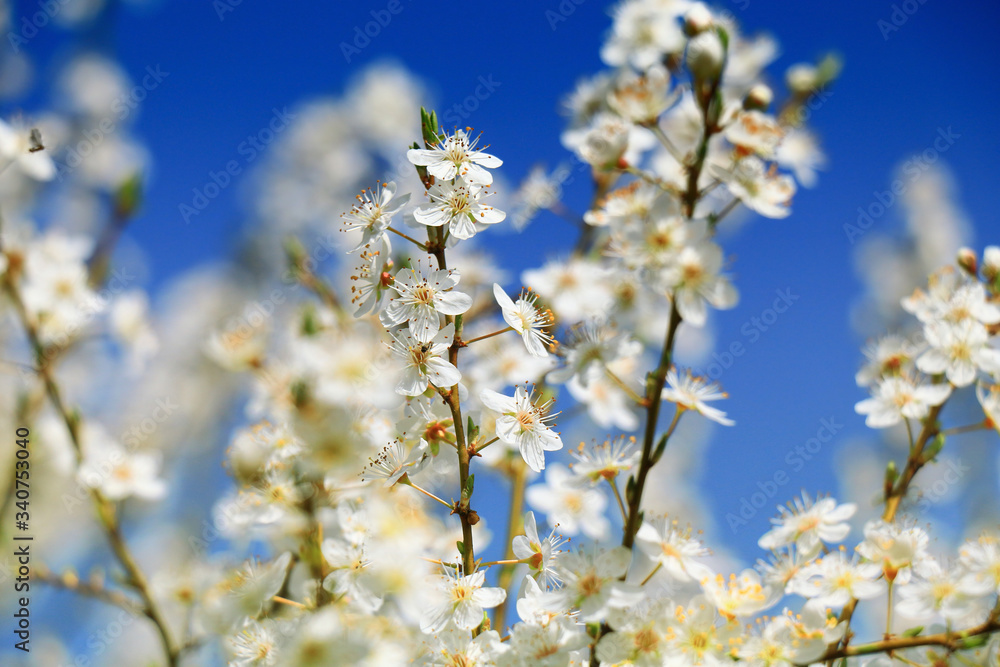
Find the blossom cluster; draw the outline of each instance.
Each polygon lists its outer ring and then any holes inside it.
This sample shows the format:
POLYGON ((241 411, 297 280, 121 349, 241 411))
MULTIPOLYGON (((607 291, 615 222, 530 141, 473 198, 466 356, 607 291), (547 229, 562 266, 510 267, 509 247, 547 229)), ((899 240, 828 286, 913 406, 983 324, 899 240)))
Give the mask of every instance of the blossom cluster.
MULTIPOLYGON (((855 406, 871 428, 906 430, 906 457, 885 467, 878 518, 861 518, 859 504, 804 492, 782 507, 758 542, 765 555, 751 568, 740 568, 710 549, 703 534, 657 507, 653 469, 683 444, 678 428, 737 425, 719 404, 729 396, 717 383, 677 364, 678 350, 710 327, 713 310, 736 308, 739 298, 718 231, 740 212, 787 218, 797 186, 812 187, 826 158, 798 111, 837 77, 836 58, 790 67, 781 99, 763 80, 778 51, 771 38, 743 35, 730 16, 687 1, 622 0, 600 53, 609 70, 583 81, 569 97, 563 144, 593 178, 593 202, 577 217, 555 195, 559 175, 536 170, 513 195, 504 192, 500 158, 473 128, 442 128, 434 111, 407 108, 422 92, 389 70, 362 82, 347 105, 315 104, 287 132, 259 198, 260 214, 288 237, 277 261, 273 228, 254 236, 267 246, 246 251, 285 279, 269 298, 239 312, 225 306, 250 296, 239 275, 224 284, 191 280, 169 312, 180 325, 157 331, 139 289, 103 298, 108 249, 81 236, 19 224, 0 246, 0 285, 24 339, 16 350, 34 356, 34 388, 18 409, 39 421, 50 460, 81 493, 64 495, 73 504, 91 503, 123 577, 42 571, 42 581, 136 611, 157 629, 165 664, 212 664, 221 657, 233 667, 333 665, 622 665, 790 667, 796 666, 995 665, 1000 658, 1000 531, 989 530, 944 549, 911 512, 915 477, 938 460, 950 437, 1000 428, 1000 247, 966 250, 900 304, 918 323, 918 335, 888 335, 869 345, 856 382, 872 394, 855 406), (211 528, 177 541, 191 547, 147 578, 125 539, 122 508, 148 507, 171 491, 170 466, 189 454, 165 441, 215 441, 219 429, 197 428, 238 400, 243 412, 226 441, 227 492, 211 507, 211 528), (180 386, 197 397, 182 412, 180 436, 156 414, 119 438, 87 409, 87 392, 55 372, 87 356, 87 340, 107 334, 127 367, 144 370, 152 387, 180 386), (580 224, 576 247, 520 275, 521 288, 478 242, 515 225, 518 231, 546 208, 580 224), (324 270, 309 231, 328 231, 333 207, 342 214, 335 242, 346 270, 324 270), (593 427, 616 434, 572 448, 560 430, 578 409, 593 427), (980 410, 973 424, 943 425, 944 405, 963 393, 976 394, 980 410), (197 359, 167 355, 159 340, 196 341, 197 359), (494 487, 511 487, 508 521, 498 526, 494 487), (231 314, 227 322, 193 320, 192 311, 231 314), (381 156, 361 168, 362 147, 381 156), (384 161, 391 176, 367 173, 384 161), (340 194, 363 187, 350 204, 340 194)), ((37 131, 0 124, 0 157, 19 179, 51 180, 56 170, 37 131)), ((116 222, 128 216, 134 193, 125 185, 114 191, 116 222)))

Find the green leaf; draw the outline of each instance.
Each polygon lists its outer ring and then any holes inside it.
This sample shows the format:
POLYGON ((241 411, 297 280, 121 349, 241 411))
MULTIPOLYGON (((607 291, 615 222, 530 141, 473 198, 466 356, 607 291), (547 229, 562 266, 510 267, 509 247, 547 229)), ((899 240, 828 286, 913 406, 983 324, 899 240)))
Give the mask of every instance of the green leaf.
POLYGON ((655 465, 660 459, 664 453, 668 438, 668 433, 664 433, 658 442, 651 458, 650 465, 655 465))
POLYGON ((309 396, 308 385, 303 381, 296 381, 291 385, 290 392, 292 396, 294 405, 300 408, 306 405, 309 401, 309 396))
POLYGON ((817 64, 816 71, 816 78, 817 88, 823 88, 838 78, 843 66, 842 58, 837 54, 832 52, 825 55, 823 59, 817 64))
POLYGON ((463 496, 470 499, 473 493, 474 485, 474 475, 470 474, 466 480, 465 487, 463 491, 463 496))
POLYGON ((933 461, 943 448, 946 440, 946 436, 940 432, 926 447, 923 454, 923 458, 925 462, 929 462, 933 461))
POLYGON ((924 629, 924 626, 919 626, 908 629, 901 634, 904 637, 915 637, 921 634, 924 629))
POLYGON ((140 173, 135 173, 121 183, 114 195, 114 208, 116 217, 120 220, 126 220, 134 216, 138 210, 142 202, 142 191, 143 181, 140 173))
POLYGON ((971 649, 978 648, 985 645, 990 639, 990 634, 982 634, 977 636, 965 638, 961 640, 960 645, 962 649, 971 649))
POLYGON ((890 460, 886 466, 885 477, 885 482, 888 487, 894 484, 898 478, 899 474, 896 466, 895 461, 890 460))
POLYGON ((438 122, 436 112, 433 111, 429 113, 421 106, 421 130, 425 145, 430 146, 440 143, 438 132, 438 122))
POLYGON ((625 492, 627 504, 631 505, 632 504, 636 490, 636 481, 634 476, 630 476, 627 482, 625 492))
POLYGON ((717 25, 716 30, 722 44, 725 52, 728 52, 729 46, 730 38, 727 31, 721 26, 717 25))
POLYGON ((464 558, 465 553, 465 549, 463 541, 457 541, 456 544, 459 554, 464 558))
POLYGON ((300 268, 306 255, 305 249, 299 238, 290 236, 285 239, 283 244, 286 257, 293 276, 298 277, 300 273, 300 268))
POLYGON ((317 319, 315 308, 311 303, 306 306, 302 313, 301 333, 305 336, 312 336, 318 333, 321 328, 317 319))

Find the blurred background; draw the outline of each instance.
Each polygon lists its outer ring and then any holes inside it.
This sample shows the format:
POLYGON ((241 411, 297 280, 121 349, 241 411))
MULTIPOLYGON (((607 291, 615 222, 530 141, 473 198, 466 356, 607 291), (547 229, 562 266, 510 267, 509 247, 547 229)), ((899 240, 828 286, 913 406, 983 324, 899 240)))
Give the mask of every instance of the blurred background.
MULTIPOLYGON (((168 502, 126 517, 129 532, 151 563, 163 562, 211 519, 213 502, 232 486, 221 464, 231 425, 239 423, 247 394, 239 379, 197 366, 202 333, 256 298, 282 273, 282 240, 288 232, 316 240, 334 235, 352 194, 397 171, 406 146, 418 138, 418 106, 437 109, 444 126, 472 126, 504 162, 497 179, 497 207, 511 210, 518 187, 535 165, 577 165, 559 140, 567 122, 561 104, 580 79, 603 69, 598 52, 610 24, 607 4, 596 0, 464 3, 363 0, 353 3, 54 0, 47 2, 0 2, 0 100, 2 117, 40 126, 60 171, 30 212, 5 204, 4 217, 31 216, 40 229, 53 225, 98 235, 112 212, 112 196, 131 175, 142 174, 142 206, 121 234, 112 264, 128 286, 147 289, 158 324, 160 359, 141 375, 80 378, 75 389, 85 410, 102 413, 124 433, 166 396, 181 411, 146 434, 170 453, 168 502)), ((841 77, 810 109, 809 121, 828 159, 815 188, 798 190, 789 219, 771 221, 743 212, 725 226, 721 241, 742 300, 686 343, 680 362, 718 380, 730 396, 723 407, 738 424, 730 429, 689 421, 669 449, 648 501, 704 530, 718 560, 749 567, 762 554, 756 545, 776 507, 802 492, 828 492, 859 504, 859 520, 875 515, 885 461, 905 456, 905 433, 870 431, 853 406, 867 394, 854 383, 865 341, 890 329, 908 326, 897 302, 966 244, 976 249, 1000 242, 1000 190, 994 184, 1000 144, 997 34, 1000 6, 967 1, 798 3, 738 0, 720 4, 748 33, 771 33, 780 50, 769 69, 779 90, 787 67, 836 50, 845 64, 841 77)), ((1000 480, 995 433, 953 437, 942 463, 921 473, 921 516, 941 539, 955 541, 996 520, 1000 480), (950 460, 961 483, 944 483, 950 460)), ((65 593, 45 590, 33 603, 40 656, 27 663, 0 645, 2 664, 111 664, 123 645, 99 638, 93 628, 107 628, 104 608, 65 593)), ((542 210, 519 231, 506 222, 490 231, 487 243, 511 285, 520 284, 522 272, 570 250, 579 231, 559 216, 542 210)), ((35 548, 52 569, 103 562, 103 551, 60 547, 86 541, 74 526, 58 525, 35 548)), ((578 170, 562 185, 565 208, 582 215, 593 193, 587 170, 578 170)), ((566 442, 604 438, 609 433, 582 417, 561 425, 566 442)), ((483 514, 500 525, 507 501, 503 485, 493 480, 497 504, 483 514)), ((345 277, 336 257, 321 263, 324 274, 345 277)), ((18 183, 0 184, 5 201, 16 200, 18 183)), ((12 402, 19 378, 12 371, 4 382, 12 402)), ((497 539, 484 555, 500 555, 497 539)), ((2 599, 11 595, 6 570, 2 599)))

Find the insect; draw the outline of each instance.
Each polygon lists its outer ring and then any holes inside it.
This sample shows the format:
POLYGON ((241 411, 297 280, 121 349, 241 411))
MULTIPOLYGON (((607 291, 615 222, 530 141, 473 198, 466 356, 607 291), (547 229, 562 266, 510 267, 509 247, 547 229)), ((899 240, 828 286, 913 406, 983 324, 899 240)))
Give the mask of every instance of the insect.
POLYGON ((42 139, 40 130, 37 128, 31 128, 29 139, 30 145, 28 150, 31 154, 45 149, 42 139))

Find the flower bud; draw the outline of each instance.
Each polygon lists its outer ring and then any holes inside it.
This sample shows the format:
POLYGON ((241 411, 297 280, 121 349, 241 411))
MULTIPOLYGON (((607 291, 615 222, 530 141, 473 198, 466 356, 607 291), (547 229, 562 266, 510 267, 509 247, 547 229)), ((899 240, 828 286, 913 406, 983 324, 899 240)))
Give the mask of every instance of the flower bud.
POLYGON ((984 249, 982 270, 984 279, 992 285, 996 285, 1000 276, 1000 246, 989 246, 984 249))
POLYGON ((706 31, 692 38, 688 43, 687 56, 687 65, 697 80, 715 80, 721 75, 725 57, 725 50, 719 35, 714 31, 706 31))
POLYGON ((704 4, 699 2, 693 5, 687 12, 684 17, 684 24, 685 32, 690 36, 695 36, 707 30, 713 26, 713 18, 711 13, 704 4))
POLYGON ((976 277, 978 273, 978 266, 977 257, 974 251, 967 247, 963 247, 958 250, 957 257, 957 264, 972 277, 976 277))
POLYGON ((744 109, 749 110, 759 110, 764 111, 769 107, 773 99, 773 92, 769 87, 762 83, 758 83, 751 88, 744 99, 744 109))
POLYGON ((791 66, 786 72, 786 84, 790 90, 796 93, 803 94, 807 94, 816 89, 818 81, 817 74, 817 69, 811 65, 803 63, 791 66))

